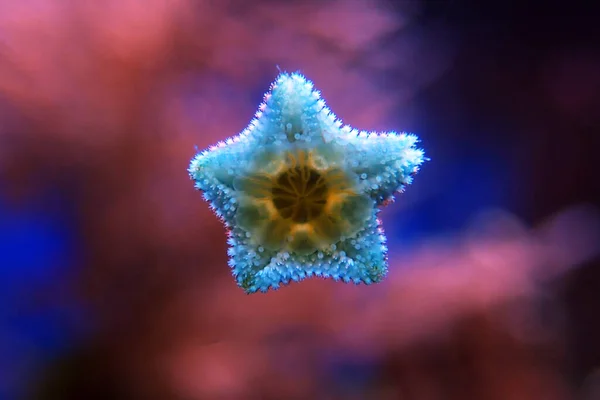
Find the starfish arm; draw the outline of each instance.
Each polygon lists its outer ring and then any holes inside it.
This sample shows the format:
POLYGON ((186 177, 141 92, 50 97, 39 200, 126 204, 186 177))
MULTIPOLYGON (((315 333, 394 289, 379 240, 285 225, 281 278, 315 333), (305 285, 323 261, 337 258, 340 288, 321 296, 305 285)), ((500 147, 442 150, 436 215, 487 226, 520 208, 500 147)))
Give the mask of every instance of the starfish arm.
POLYGON ((201 191, 204 198, 209 204, 214 213, 229 226, 233 225, 238 200, 234 188, 234 181, 248 161, 243 151, 246 146, 237 139, 230 139, 226 142, 222 142, 196 155, 192 160, 187 172, 195 183, 195 188, 201 191))
POLYGON ((249 128, 259 145, 289 146, 289 143, 318 141, 320 137, 320 125, 319 116, 325 105, 324 101, 320 98, 320 93, 314 89, 313 84, 298 73, 291 74, 281 74, 271 87, 269 92, 265 95, 264 100, 256 114, 257 119, 252 122, 249 128))
POLYGON ((403 191, 406 185, 412 183, 413 177, 418 171, 425 159, 423 150, 416 147, 418 140, 417 136, 405 133, 397 134, 393 132, 377 135, 358 135, 359 144, 356 148, 360 149, 355 156, 360 166, 354 170, 363 180, 369 194, 379 205, 391 198, 394 193, 403 191))
POLYGON ((418 140, 417 136, 409 133, 397 133, 393 132, 375 133, 359 132, 348 127, 341 129, 346 134, 342 141, 346 148, 346 158, 347 166, 359 177, 363 191, 373 199, 377 205, 381 205, 392 199, 394 194, 403 191, 406 185, 412 183, 413 176, 417 173, 422 163, 426 160, 423 150, 416 147, 418 140))
POLYGON ((271 260, 275 252, 269 251, 262 247, 253 245, 251 239, 251 235, 238 227, 233 227, 229 234, 228 244, 230 246, 228 250, 229 259, 228 263, 232 270, 232 273, 236 280, 238 285, 248 293, 252 293, 257 291, 257 273, 263 269, 271 260))

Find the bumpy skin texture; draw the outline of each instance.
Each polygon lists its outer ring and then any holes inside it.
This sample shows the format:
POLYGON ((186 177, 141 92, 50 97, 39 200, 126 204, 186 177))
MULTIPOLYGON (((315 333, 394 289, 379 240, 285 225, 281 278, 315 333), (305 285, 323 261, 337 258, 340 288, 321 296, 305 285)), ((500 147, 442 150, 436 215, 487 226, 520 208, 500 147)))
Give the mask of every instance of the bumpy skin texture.
POLYGON ((326 106, 311 82, 301 75, 283 73, 275 81, 251 123, 243 132, 196 155, 191 161, 189 174, 217 216, 222 219, 229 231, 229 264, 238 283, 247 293, 262 291, 315 275, 349 282, 370 284, 381 281, 387 273, 386 240, 377 214, 381 208, 410 182, 425 158, 423 151, 415 147, 418 138, 411 134, 360 132, 342 124, 326 106))

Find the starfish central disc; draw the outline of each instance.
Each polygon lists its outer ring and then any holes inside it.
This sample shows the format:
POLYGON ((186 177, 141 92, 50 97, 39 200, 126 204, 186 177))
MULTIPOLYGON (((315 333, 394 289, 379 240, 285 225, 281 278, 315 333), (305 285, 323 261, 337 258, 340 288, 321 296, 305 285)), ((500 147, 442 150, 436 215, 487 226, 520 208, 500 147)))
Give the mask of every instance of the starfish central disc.
POLYGON ((272 201, 280 216, 285 219, 290 219, 295 223, 306 223, 315 219, 321 215, 327 202, 328 187, 324 178, 317 170, 305 166, 289 168, 278 175, 272 188, 272 201))

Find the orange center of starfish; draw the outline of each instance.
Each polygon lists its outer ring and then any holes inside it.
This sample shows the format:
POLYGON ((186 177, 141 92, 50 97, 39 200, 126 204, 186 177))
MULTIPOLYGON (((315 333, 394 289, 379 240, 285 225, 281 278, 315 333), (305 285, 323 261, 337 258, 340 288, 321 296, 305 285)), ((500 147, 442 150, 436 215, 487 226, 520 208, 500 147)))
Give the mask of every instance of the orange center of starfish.
POLYGON ((307 166, 296 166, 287 169, 280 173, 275 180, 272 190, 272 201, 280 216, 285 219, 290 219, 295 223, 306 223, 313 220, 321 215, 327 202, 328 189, 325 178, 317 171, 307 166))

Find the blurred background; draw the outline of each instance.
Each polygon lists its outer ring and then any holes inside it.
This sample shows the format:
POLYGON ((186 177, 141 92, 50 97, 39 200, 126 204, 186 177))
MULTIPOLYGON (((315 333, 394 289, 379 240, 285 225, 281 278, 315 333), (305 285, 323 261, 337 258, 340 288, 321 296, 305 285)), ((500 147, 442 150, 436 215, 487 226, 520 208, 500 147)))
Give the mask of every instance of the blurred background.
POLYGON ((354 0, 289 1, 199 0, 0 0, 0 399, 406 399, 413 400, 458 399, 600 399, 600 272, 599 268, 600 216, 594 197, 599 190, 600 109, 600 43, 595 32, 597 9, 574 2, 547 2, 540 6, 505 2, 354 0), (319 88, 332 110, 347 123, 364 130, 414 131, 430 159, 411 187, 381 214, 389 240, 390 273, 385 282, 367 287, 314 278, 265 294, 246 295, 235 284, 227 264, 225 231, 186 175, 194 152, 244 129, 279 70, 303 72, 319 88))

